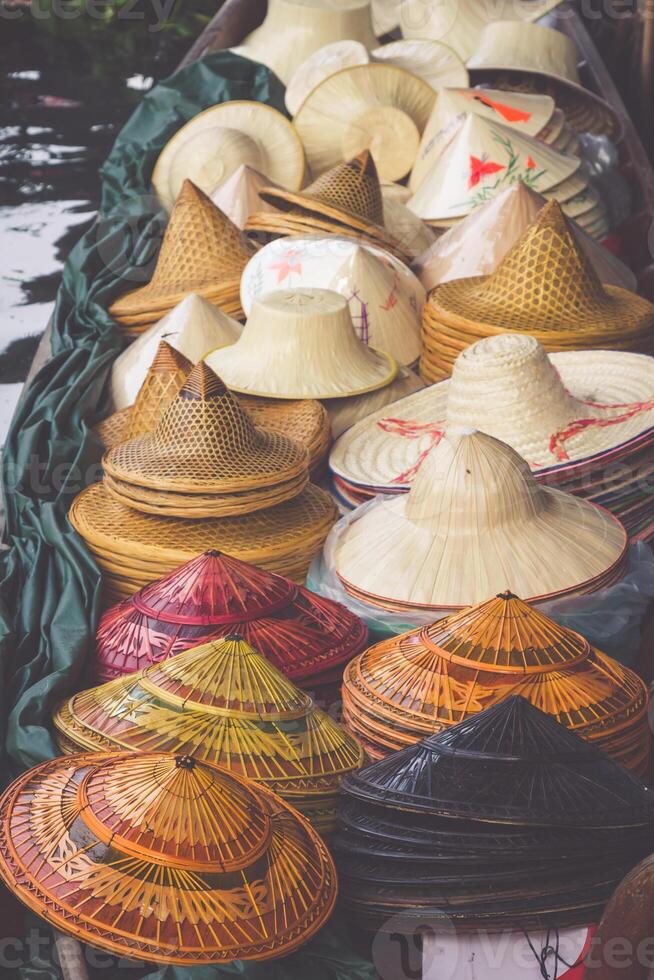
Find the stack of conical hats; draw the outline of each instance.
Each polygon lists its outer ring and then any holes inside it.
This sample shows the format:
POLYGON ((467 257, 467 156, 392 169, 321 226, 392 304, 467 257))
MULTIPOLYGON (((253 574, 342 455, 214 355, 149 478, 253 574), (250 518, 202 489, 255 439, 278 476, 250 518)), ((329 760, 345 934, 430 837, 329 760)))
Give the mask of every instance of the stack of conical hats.
POLYGON ((511 695, 520 695, 636 772, 644 773, 647 765, 650 739, 647 721, 648 694, 640 677, 590 646, 582 636, 559 625, 513 595, 507 592, 428 626, 378 643, 354 659, 345 669, 343 689, 344 721, 372 758, 379 758, 471 717, 511 695))
POLYGON ((342 783, 341 829, 333 843, 339 874, 341 904, 352 925, 360 932, 413 930, 439 921, 465 929, 503 930, 552 927, 558 929, 594 921, 617 883, 642 855, 650 852, 654 821, 654 793, 617 762, 520 697, 509 697, 483 712, 348 776, 342 783))
POLYGON ((108 681, 145 668, 174 656, 195 645, 236 632, 242 635, 276 667, 306 690, 322 695, 325 687, 340 681, 343 665, 364 648, 368 632, 361 620, 340 604, 316 595, 286 579, 216 551, 208 551, 149 585, 105 613, 101 619, 96 637, 95 672, 99 681, 108 681))
POLYGON ((9 889, 51 925, 96 947, 131 959, 180 965, 224 963, 244 959, 270 959, 291 952, 317 932, 330 916, 337 896, 334 866, 324 843, 303 817, 267 789, 226 770, 181 754, 91 753, 55 759, 26 772, 10 786, 0 801, 0 874, 9 889))
POLYGON ((254 212, 245 226, 250 231, 265 232, 279 236, 327 233, 353 236, 382 247, 405 261, 409 261, 409 255, 384 227, 384 214, 381 187, 373 158, 369 151, 365 151, 347 162, 338 164, 324 173, 302 191, 296 193, 273 187, 264 188, 260 192, 262 199, 280 212, 254 212))
POLYGON ((132 675, 77 694, 60 704, 52 715, 60 746, 64 752, 123 749, 191 755, 195 759, 222 766, 272 790, 301 812, 322 835, 335 830, 339 781, 344 775, 362 765, 365 757, 358 743, 238 634, 193 648, 132 675))
POLYGON ((147 285, 127 293, 111 305, 109 312, 126 334, 138 334, 172 310, 188 294, 195 292, 237 319, 243 318, 239 298, 240 276, 254 249, 242 234, 205 194, 190 181, 186 179, 172 211, 162 243, 153 277, 147 285))
POLYGON ((579 247, 558 204, 550 202, 509 252, 492 275, 451 281, 435 287, 423 309, 423 354, 421 360, 421 373, 426 380, 435 381, 448 376, 459 352, 478 339, 508 331, 526 332, 535 337, 548 351, 605 348, 646 353, 654 353, 654 306, 646 299, 614 286, 603 286, 588 260, 579 247))
POLYGON ((181 517, 211 517, 232 516, 261 510, 292 499, 305 488, 309 479, 307 450, 286 437, 257 427, 223 383, 204 362, 200 362, 192 371, 154 429, 111 448, 103 458, 104 480, 107 491, 118 501, 145 513, 181 517))

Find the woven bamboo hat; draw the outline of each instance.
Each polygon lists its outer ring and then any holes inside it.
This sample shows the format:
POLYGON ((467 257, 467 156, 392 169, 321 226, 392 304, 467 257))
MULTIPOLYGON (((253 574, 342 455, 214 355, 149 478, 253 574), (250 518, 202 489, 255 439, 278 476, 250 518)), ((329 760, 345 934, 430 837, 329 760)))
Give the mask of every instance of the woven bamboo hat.
POLYGON ((465 65, 453 49, 437 41, 421 39, 393 41, 373 50, 371 55, 374 61, 399 67, 424 80, 436 91, 449 87, 468 86, 468 73, 465 65))
POLYGON ((254 302, 242 335, 237 343, 207 355, 207 364, 221 374, 231 389, 248 394, 280 398, 330 398, 361 394, 391 384, 397 373, 397 365, 390 355, 367 348, 357 337, 345 298, 330 290, 316 289, 280 290, 263 296, 254 302))
POLYGON ((96 676, 99 681, 108 681, 161 662, 199 644, 237 632, 242 635, 276 667, 305 688, 319 687, 348 660, 363 649, 368 634, 364 624, 342 605, 314 594, 287 579, 217 551, 208 551, 174 570, 105 613, 101 619, 96 638, 96 676))
POLYGON ((308 164, 313 173, 318 175, 368 148, 371 152, 381 179, 398 180, 408 174, 413 165, 423 131, 437 95, 428 83, 403 69, 387 64, 379 63, 344 69, 324 80, 307 97, 295 116, 294 122, 305 149, 308 164))
MULTIPOLYGON (((482 205, 510 183, 521 180, 531 188, 542 193, 559 186, 578 173, 581 163, 579 158, 558 153, 545 143, 520 133, 513 128, 493 122, 474 113, 469 113, 465 118, 447 147, 424 176, 408 206, 424 220, 438 223, 444 220, 463 217, 482 205)), ((581 184, 580 191, 589 183, 586 177, 581 184)))
POLYGON ((537 484, 527 464, 513 449, 485 434, 476 432, 441 441, 424 460, 410 492, 391 499, 378 498, 343 530, 335 545, 335 567, 348 592, 390 609, 440 609, 472 604, 506 588, 532 599, 591 592, 617 580, 623 574, 627 541, 623 526, 606 511, 575 497, 537 484))
MULTIPOLYGON (((546 203, 546 198, 520 181, 507 187, 438 238, 418 260, 414 267, 423 285, 428 290, 441 283, 453 280, 492 274, 510 249, 533 222, 546 203)), ((574 221, 570 221, 569 226, 575 240, 590 262, 602 282, 636 292, 636 278, 632 271, 616 257, 584 232, 574 221)))
POLYGON ((328 852, 311 826, 276 795, 223 769, 180 755, 130 752, 109 754, 92 753, 53 760, 28 771, 12 784, 2 799, 0 835, 0 873, 8 886, 24 903, 54 926, 99 948, 139 960, 187 964, 218 963, 241 959, 265 959, 282 955, 306 941, 329 918, 336 896, 335 872, 328 852))
POLYGON ((190 293, 195 291, 231 315, 239 316, 238 289, 242 270, 254 251, 253 247, 209 198, 190 181, 185 181, 173 209, 162 243, 152 280, 145 286, 124 295, 109 308, 109 313, 122 325, 142 329, 168 312, 190 293))
POLYGON ((433 289, 423 311, 423 354, 420 371, 427 380, 439 380, 449 374, 457 354, 475 340, 507 331, 527 331, 542 343, 546 350, 608 348, 648 353, 654 350, 654 306, 645 299, 616 286, 603 286, 588 260, 575 241, 568 223, 556 202, 550 202, 507 254, 492 275, 447 282, 433 289))
POLYGON ((252 101, 228 101, 211 107, 198 114, 178 130, 162 151, 153 170, 152 182, 163 205, 168 210, 172 209, 185 179, 191 179, 195 185, 209 195, 244 163, 268 175, 270 180, 297 189, 302 186, 305 165, 302 145, 292 124, 278 110, 264 103, 252 101))
POLYGON ((604 654, 592 649, 584 637, 555 623, 508 591, 422 629, 380 642, 357 657, 346 668, 344 678, 344 721, 351 731, 379 757, 471 717, 511 695, 519 695, 635 771, 645 772, 649 749, 646 685, 638 676, 604 654))
POLYGON ((271 180, 255 169, 247 165, 243 164, 236 169, 231 176, 217 187, 211 194, 212 201, 230 220, 237 228, 244 230, 249 218, 253 213, 268 210, 275 211, 273 207, 264 202, 260 195, 260 191, 265 187, 271 187, 271 180))
POLYGON ((326 78, 346 67, 369 64, 370 59, 369 52, 365 46, 356 40, 345 39, 330 43, 313 52, 307 59, 300 64, 294 72, 286 88, 285 103, 290 114, 294 116, 309 93, 326 78))

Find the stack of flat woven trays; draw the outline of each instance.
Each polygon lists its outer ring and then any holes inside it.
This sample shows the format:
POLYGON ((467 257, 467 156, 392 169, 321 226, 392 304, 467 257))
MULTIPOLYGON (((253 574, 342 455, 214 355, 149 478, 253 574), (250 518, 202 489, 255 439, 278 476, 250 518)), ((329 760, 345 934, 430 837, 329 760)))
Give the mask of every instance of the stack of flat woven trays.
POLYGON ((333 844, 339 876, 339 899, 350 924, 362 933, 414 931, 416 926, 443 921, 465 929, 507 930, 551 927, 561 929, 594 921, 625 872, 650 851, 654 819, 654 793, 596 746, 589 744, 520 697, 509 697, 494 707, 348 776, 342 783, 341 829, 333 844))
POLYGON ((351 661, 345 669, 343 688, 343 721, 374 760, 404 748, 429 735, 467 720, 510 695, 519 695, 632 770, 643 775, 648 763, 650 736, 647 721, 648 694, 644 682, 631 671, 592 647, 582 636, 559 625, 513 595, 505 593, 430 625, 378 643, 351 661))
POLYGON ((223 554, 209 551, 173 571, 107 611, 101 618, 96 637, 95 674, 99 681, 107 681, 144 669, 197 645, 237 631, 290 679, 317 694, 341 680, 343 665, 364 649, 368 632, 362 621, 340 604, 314 594, 289 580, 223 554))
POLYGON ((363 752, 357 742, 237 633, 196 647, 146 669, 75 695, 58 706, 53 717, 60 748, 65 752, 124 749, 179 753, 227 768, 272 790, 305 816, 320 833, 329 834, 335 829, 339 782, 343 775, 363 765, 363 752))

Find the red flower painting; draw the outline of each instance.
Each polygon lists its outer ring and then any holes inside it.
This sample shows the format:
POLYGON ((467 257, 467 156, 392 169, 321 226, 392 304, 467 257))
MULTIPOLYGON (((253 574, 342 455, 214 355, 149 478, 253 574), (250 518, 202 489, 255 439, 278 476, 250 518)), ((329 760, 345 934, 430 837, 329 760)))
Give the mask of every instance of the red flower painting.
POLYGON ((470 162, 469 189, 477 186, 484 177, 493 175, 507 168, 503 165, 493 162, 488 159, 487 155, 482 156, 481 159, 471 154, 470 162))

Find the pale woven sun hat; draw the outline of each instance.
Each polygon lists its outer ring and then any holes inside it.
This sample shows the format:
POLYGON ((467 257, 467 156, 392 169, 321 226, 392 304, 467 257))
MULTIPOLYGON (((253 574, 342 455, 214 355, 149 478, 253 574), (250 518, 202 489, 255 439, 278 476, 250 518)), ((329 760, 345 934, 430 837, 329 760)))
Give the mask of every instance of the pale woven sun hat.
POLYGON ((213 352, 206 357, 207 364, 219 374, 230 388, 241 393, 276 398, 334 398, 365 393, 390 384, 397 375, 397 364, 389 354, 369 348, 357 338, 346 299, 334 291, 323 289, 281 290, 263 295, 254 302, 242 334, 235 344, 213 352))
POLYGON ((464 63, 452 49, 436 41, 428 40, 398 40, 386 44, 372 51, 372 60, 402 68, 425 81, 436 91, 448 87, 467 86, 469 79, 467 70, 464 63))
POLYGON ((233 223, 239 230, 244 230, 250 216, 257 211, 275 210, 272 206, 267 204, 260 196, 260 192, 264 187, 269 187, 274 183, 266 176, 246 164, 242 164, 223 182, 218 185, 210 194, 211 200, 233 223))
POLYGON ((324 80, 307 97, 296 114, 294 122, 305 149, 308 164, 313 174, 318 175, 366 149, 371 151, 381 179, 393 181, 401 179, 409 173, 413 165, 423 131, 437 95, 428 83, 406 71, 392 65, 378 63, 344 69, 324 80))
POLYGON ((454 441, 442 440, 426 458, 409 494, 379 498, 360 510, 341 533, 335 545, 335 568, 347 591, 367 601, 393 609, 424 609, 451 608, 473 604, 504 590, 518 591, 528 599, 587 593, 617 580, 623 572, 628 537, 622 525, 605 510, 578 498, 537 484, 526 462, 511 448, 485 434, 470 431, 454 441))
POLYGON ((508 333, 481 340, 466 349, 455 361, 452 377, 385 407, 355 425, 336 442, 330 457, 330 468, 338 476, 354 484, 396 491, 410 486, 430 449, 442 439, 445 432, 477 428, 513 447, 536 471, 588 461, 592 457, 611 453, 654 429, 654 361, 650 356, 605 350, 548 354, 531 336, 508 333))
POLYGON ((293 125, 277 110, 261 102, 249 101, 231 101, 212 106, 200 113, 179 129, 161 152, 152 175, 152 183, 164 207, 171 210, 185 179, 190 179, 208 195, 244 163, 267 175, 272 181, 294 189, 301 187, 304 177, 305 163, 302 145, 293 125))
POLYGON ((297 68, 289 82, 285 94, 285 104, 290 114, 294 116, 310 92, 325 79, 344 68, 368 64, 370 60, 369 52, 363 44, 354 40, 343 40, 333 42, 317 50, 297 68))

